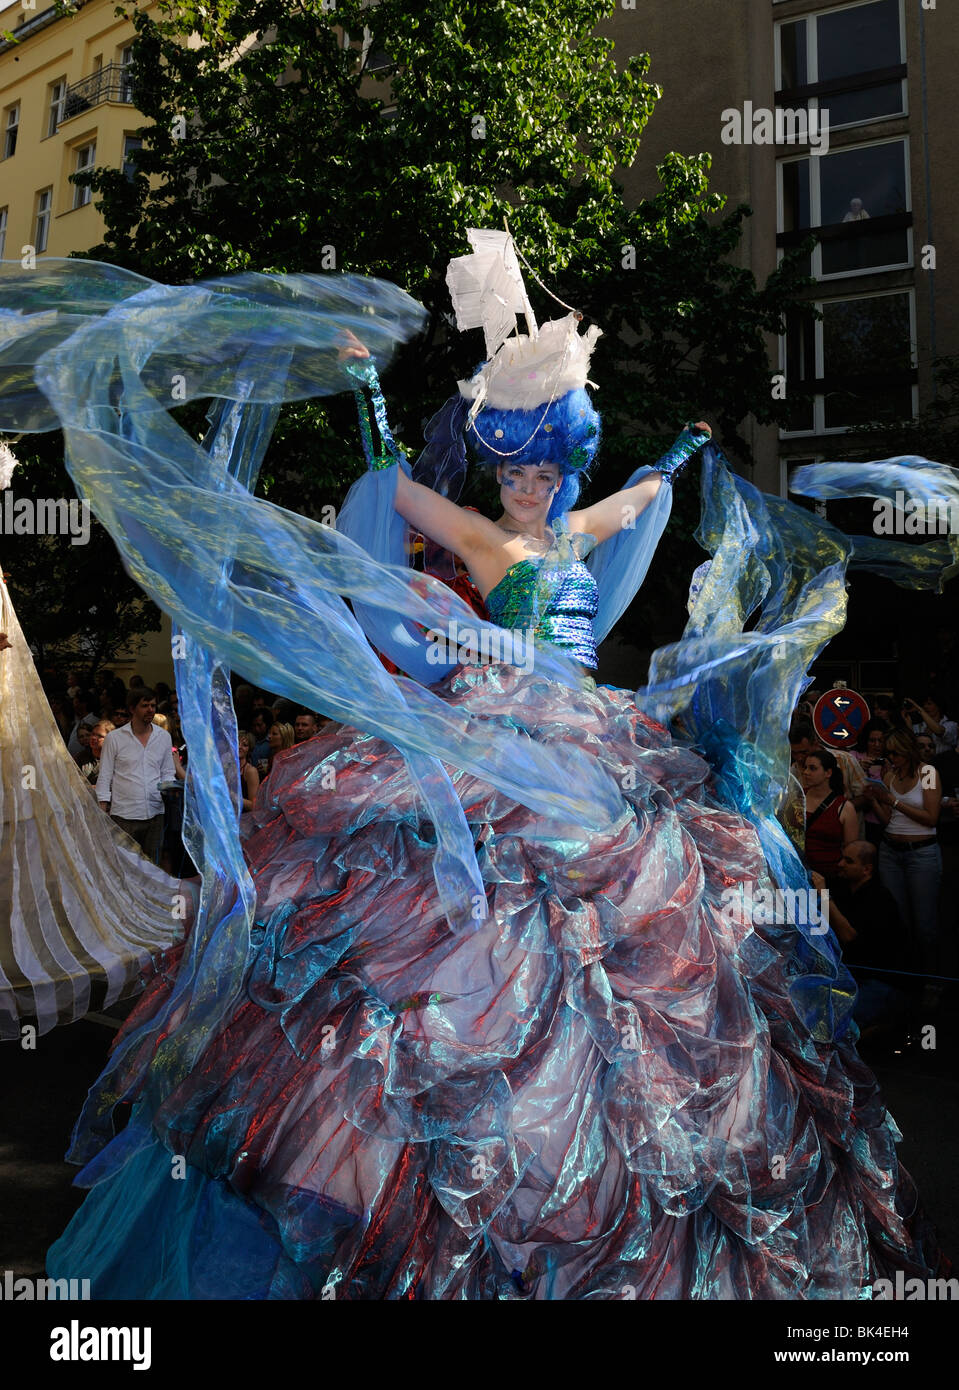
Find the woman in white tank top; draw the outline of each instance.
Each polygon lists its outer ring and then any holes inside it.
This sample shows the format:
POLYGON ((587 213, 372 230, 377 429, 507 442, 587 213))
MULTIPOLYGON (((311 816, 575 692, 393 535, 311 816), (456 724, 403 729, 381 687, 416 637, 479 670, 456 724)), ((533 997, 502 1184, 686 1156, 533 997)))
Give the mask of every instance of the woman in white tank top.
POLYGON ((888 765, 883 788, 868 783, 865 791, 884 829, 879 851, 879 879, 896 899, 902 918, 912 937, 916 969, 930 975, 938 972, 939 958, 938 921, 938 898, 943 865, 935 831, 943 795, 937 769, 924 762, 912 731, 897 728, 887 736, 886 751, 888 765))

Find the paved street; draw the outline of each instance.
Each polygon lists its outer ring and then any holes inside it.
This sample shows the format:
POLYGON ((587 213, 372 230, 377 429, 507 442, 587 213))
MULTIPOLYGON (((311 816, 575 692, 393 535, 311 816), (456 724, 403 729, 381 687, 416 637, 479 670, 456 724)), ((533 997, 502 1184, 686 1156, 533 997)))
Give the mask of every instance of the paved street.
MULTIPOLYGON (((18 1276, 42 1274, 46 1247, 59 1235, 83 1196, 70 1185, 75 1169, 62 1161, 70 1132, 87 1090, 102 1066, 114 1031, 103 1023, 84 1021, 58 1029, 39 1040, 35 1053, 7 1043, 0 1050, 0 1268, 18 1276)), ((904 1135, 900 1156, 917 1183, 926 1211, 937 1227, 942 1248, 959 1264, 959 1195, 954 1177, 959 1141, 959 989, 945 995, 937 1018, 936 1050, 926 1051, 916 1045, 900 1051, 898 1042, 868 1055, 881 1081, 887 1104, 904 1135)), ((112 1012, 121 1016, 129 1006, 121 1006, 112 1012)))

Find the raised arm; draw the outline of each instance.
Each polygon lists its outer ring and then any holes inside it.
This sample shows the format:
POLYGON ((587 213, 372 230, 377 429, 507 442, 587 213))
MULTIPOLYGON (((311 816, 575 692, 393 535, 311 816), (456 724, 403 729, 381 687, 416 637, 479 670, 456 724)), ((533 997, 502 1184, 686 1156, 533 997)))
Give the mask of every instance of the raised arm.
POLYGON ((598 542, 605 540, 624 529, 631 529, 636 519, 654 499, 663 483, 663 474, 652 473, 632 487, 623 489, 592 505, 569 514, 569 525, 571 531, 595 536, 598 542))
POLYGON ((412 481, 401 467, 397 467, 397 485, 394 508, 411 526, 469 563, 476 553, 497 541, 497 528, 486 518, 477 513, 460 507, 427 487, 412 481))
POLYGON ((569 524, 571 531, 594 535, 599 543, 625 529, 631 529, 639 515, 649 506, 670 473, 678 471, 704 441, 695 442, 694 430, 710 438, 711 430, 708 424, 699 421, 695 426, 689 427, 680 435, 669 454, 659 461, 658 470, 649 474, 632 487, 623 489, 592 505, 569 514, 569 524), (661 466, 677 452, 681 457, 678 466, 670 468, 661 466))

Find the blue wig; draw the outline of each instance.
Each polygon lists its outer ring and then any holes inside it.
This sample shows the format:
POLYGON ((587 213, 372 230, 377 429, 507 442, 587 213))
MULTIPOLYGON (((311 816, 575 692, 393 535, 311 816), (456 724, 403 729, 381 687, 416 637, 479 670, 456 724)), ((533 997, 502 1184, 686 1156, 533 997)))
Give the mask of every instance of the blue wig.
POLYGON ((561 485, 547 513, 549 521, 569 510, 579 497, 582 477, 587 474, 600 443, 601 420, 586 390, 581 388, 569 392, 550 404, 544 415, 544 405, 528 411, 484 408, 476 418, 476 429, 468 427, 467 438, 479 463, 487 465, 531 465, 554 464, 560 469, 561 485))

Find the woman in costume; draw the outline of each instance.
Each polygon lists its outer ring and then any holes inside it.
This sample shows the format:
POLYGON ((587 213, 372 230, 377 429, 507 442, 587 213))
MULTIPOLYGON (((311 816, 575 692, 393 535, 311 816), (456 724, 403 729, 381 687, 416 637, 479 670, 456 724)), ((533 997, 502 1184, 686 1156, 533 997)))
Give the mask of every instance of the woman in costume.
MULTIPOLYGON (((806 883, 801 866, 772 814, 786 774, 785 730, 806 665, 841 620, 847 550, 809 514, 757 495, 707 451, 702 537, 714 556, 682 642, 657 654, 642 701, 584 678, 598 638, 631 598, 668 516, 669 478, 703 439, 687 433, 656 470, 639 470, 619 497, 569 514, 570 493, 599 435, 585 392, 586 342, 568 320, 491 346, 487 366, 434 425, 422 473, 452 491, 436 442, 459 458, 464 408, 501 471, 501 520, 472 519, 412 484, 372 397, 386 449, 356 488, 336 535, 250 497, 265 405, 258 374, 226 388, 201 455, 168 432, 165 414, 138 397, 153 341, 217 321, 230 344, 277 343, 279 326, 328 351, 344 323, 381 359, 414 317, 376 285, 361 290, 374 312, 366 326, 308 277, 247 277, 182 291, 121 283, 98 346, 96 322, 38 359, 37 378, 66 428, 71 467, 149 592, 160 593, 192 645, 192 667, 178 681, 191 757, 187 798, 205 883, 197 926, 148 987, 80 1121, 72 1150, 91 1193, 48 1259, 51 1275, 91 1277, 97 1298, 855 1298, 895 1267, 924 1275, 935 1261, 895 1154, 896 1130, 853 1046, 850 982, 822 925, 751 914, 752 894, 806 883), (244 865, 237 854, 235 737, 223 661, 262 682, 281 669, 284 696, 327 710, 342 725, 280 755, 258 800, 244 865), (400 515, 465 556, 498 624, 486 623, 434 580, 386 564, 405 539, 400 515), (70 371, 119 356, 126 394, 115 414, 80 419, 70 371), (356 620, 406 676, 388 676, 364 644, 356 620), (111 1137, 118 1097, 131 1105, 127 1126, 111 1137)), ((199 394, 215 369, 198 356, 199 394)))

